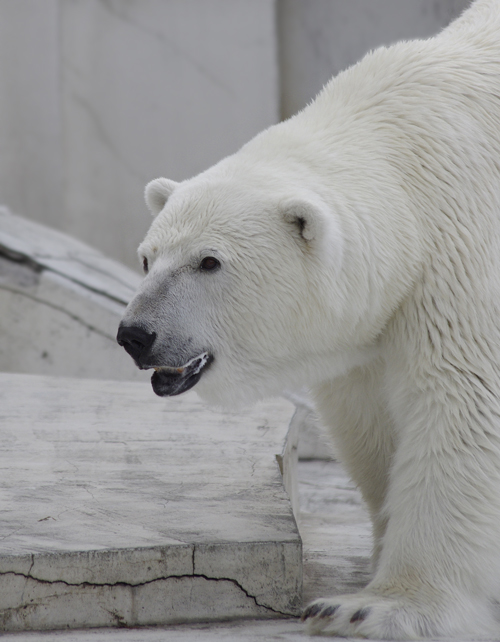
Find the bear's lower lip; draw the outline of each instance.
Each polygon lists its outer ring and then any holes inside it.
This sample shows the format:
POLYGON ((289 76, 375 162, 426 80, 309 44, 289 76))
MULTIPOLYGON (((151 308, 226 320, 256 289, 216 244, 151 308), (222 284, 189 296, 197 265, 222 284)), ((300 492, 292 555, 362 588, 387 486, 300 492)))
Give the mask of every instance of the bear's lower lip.
POLYGON ((185 392, 194 386, 200 379, 204 371, 213 362, 213 357, 205 352, 190 360, 185 364, 179 367, 157 366, 151 378, 152 389, 158 396, 174 396, 185 392))

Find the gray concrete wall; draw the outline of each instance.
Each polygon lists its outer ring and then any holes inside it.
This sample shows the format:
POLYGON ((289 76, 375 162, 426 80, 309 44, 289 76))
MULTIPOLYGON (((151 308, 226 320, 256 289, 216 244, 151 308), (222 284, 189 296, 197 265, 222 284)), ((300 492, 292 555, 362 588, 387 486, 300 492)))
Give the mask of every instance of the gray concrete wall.
POLYGON ((150 223, 142 197, 145 183, 162 174, 177 180, 185 179, 234 151, 258 131, 278 121, 281 113, 286 117, 305 105, 331 76, 361 57, 369 48, 401 38, 431 35, 449 22, 468 4, 468 0, 0 0, 0 201, 15 212, 74 235, 116 259, 136 267, 135 251, 150 223))
POLYGON ((273 0, 0 0, 0 201, 14 211, 74 235, 127 264, 136 266, 135 250, 151 222, 143 202, 143 188, 149 180, 162 174, 181 181, 236 150, 249 138, 278 119, 278 83, 273 0))

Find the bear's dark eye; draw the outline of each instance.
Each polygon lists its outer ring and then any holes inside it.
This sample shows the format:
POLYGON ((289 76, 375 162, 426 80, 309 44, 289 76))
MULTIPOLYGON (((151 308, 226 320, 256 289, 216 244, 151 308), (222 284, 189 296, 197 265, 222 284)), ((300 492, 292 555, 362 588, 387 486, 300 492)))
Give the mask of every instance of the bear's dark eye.
POLYGON ((201 261, 200 265, 200 269, 204 271, 213 271, 220 267, 220 263, 216 258, 212 257, 206 257, 201 261))
POLYGON ((142 262, 144 273, 147 274, 149 270, 148 261, 148 260, 145 256, 143 259, 143 264, 142 262))

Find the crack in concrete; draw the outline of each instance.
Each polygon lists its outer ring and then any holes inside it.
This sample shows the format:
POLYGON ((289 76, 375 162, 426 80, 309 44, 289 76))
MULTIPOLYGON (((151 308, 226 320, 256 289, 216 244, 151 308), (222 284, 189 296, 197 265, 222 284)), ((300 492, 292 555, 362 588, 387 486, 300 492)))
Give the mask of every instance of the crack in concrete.
POLYGON ((28 293, 18 289, 9 287, 2 284, 0 286, 0 290, 6 291, 23 296, 39 304, 44 305, 54 310, 61 312, 87 329, 115 343, 115 337, 109 335, 98 328, 88 323, 81 318, 62 307, 54 304, 46 300, 41 299, 28 293))
MULTIPOLYGON (((39 260, 26 254, 12 249, 0 243, 0 255, 16 263, 25 265, 34 271, 39 274, 44 271, 50 272, 61 276, 71 282, 80 286, 89 291, 104 297, 113 302, 126 306, 128 302, 122 298, 114 296, 108 292, 99 288, 94 287, 85 282, 70 276, 63 271, 55 269, 39 260)), ((89 269, 89 266, 79 258, 71 257, 61 259, 64 260, 79 263, 89 269)), ((131 295, 135 289, 130 285, 131 295)), ((54 260, 58 260, 57 257, 48 257, 54 260)), ((102 274, 102 270, 95 271, 102 274)), ((119 281, 123 286, 123 283, 119 281)))
POLYGON ((43 268, 38 262, 29 256, 25 254, 12 249, 0 243, 0 256, 1 256, 15 263, 24 265, 30 268, 37 273, 41 272, 43 268))
POLYGON ((117 627, 120 628, 126 628, 129 626, 123 616, 115 610, 104 609, 115 621, 117 627))
MULTIPOLYGON (((228 582, 234 585, 246 595, 249 599, 253 600, 256 606, 267 610, 277 615, 290 617, 293 614, 280 611, 264 604, 259 603, 256 597, 251 594, 236 580, 232 578, 218 578, 210 577, 204 574, 194 573, 191 575, 187 574, 177 575, 161 576, 153 579, 135 583, 122 581, 110 583, 102 582, 103 583, 86 581, 73 583, 65 580, 47 580, 36 577, 30 574, 34 564, 34 558, 28 573, 24 573, 12 571, 0 572, 0 576, 12 575, 16 577, 22 577, 33 580, 38 583, 48 585, 63 584, 69 587, 88 587, 92 588, 103 587, 113 588, 114 587, 127 587, 132 589, 172 579, 185 579, 200 578, 212 582, 228 582)), ((33 605, 31 604, 21 604, 20 606, 4 610, 2 613, 13 612, 33 605)))
MULTIPOLYGON (((30 575, 32 570, 35 563, 35 560, 33 555, 31 555, 31 562, 30 567, 28 570, 28 575, 30 575)), ((26 584, 23 588, 23 590, 21 596, 21 602, 24 602, 26 586, 26 584)))
MULTIPOLYGON (((67 259, 75 262, 98 274, 102 275, 125 287, 130 288, 132 293, 135 291, 135 287, 131 286, 130 282, 119 278, 115 273, 111 273, 104 267, 102 268, 94 262, 84 260, 87 255, 83 255, 79 253, 73 254, 70 250, 67 259)), ((127 304, 128 302, 120 300, 120 302, 127 304)), ((113 295, 106 294, 106 296, 111 296, 113 295)), ((106 255, 105 259, 109 259, 106 255)))

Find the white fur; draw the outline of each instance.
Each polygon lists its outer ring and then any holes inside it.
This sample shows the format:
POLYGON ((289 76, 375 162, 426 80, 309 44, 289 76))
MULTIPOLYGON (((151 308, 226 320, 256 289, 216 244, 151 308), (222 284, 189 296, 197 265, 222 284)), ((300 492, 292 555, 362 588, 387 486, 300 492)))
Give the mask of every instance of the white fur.
POLYGON ((317 612, 309 616, 310 629, 380 639, 412 639, 419 636, 500 636, 494 606, 500 598, 500 0, 478 0, 462 17, 435 38, 378 49, 330 82, 312 104, 293 118, 262 133, 236 153, 199 176, 176 186, 162 206, 163 192, 149 200, 159 213, 139 251, 152 268, 141 290, 141 306, 132 302, 127 319, 147 324, 166 345, 174 336, 190 337, 196 348, 212 353, 215 360, 196 387, 202 397, 219 405, 243 405, 296 386, 310 385, 323 421, 330 429, 348 469, 362 491, 374 523, 374 578, 362 593, 318 600, 317 612), (218 258, 222 268, 207 275, 196 267, 206 255, 218 258), (365 617, 351 618, 361 608, 365 617))
POLYGON ((156 216, 159 212, 163 210, 168 199, 173 192, 177 184, 176 182, 165 178, 160 178, 152 180, 148 183, 145 189, 145 200, 148 207, 153 215, 156 216))

